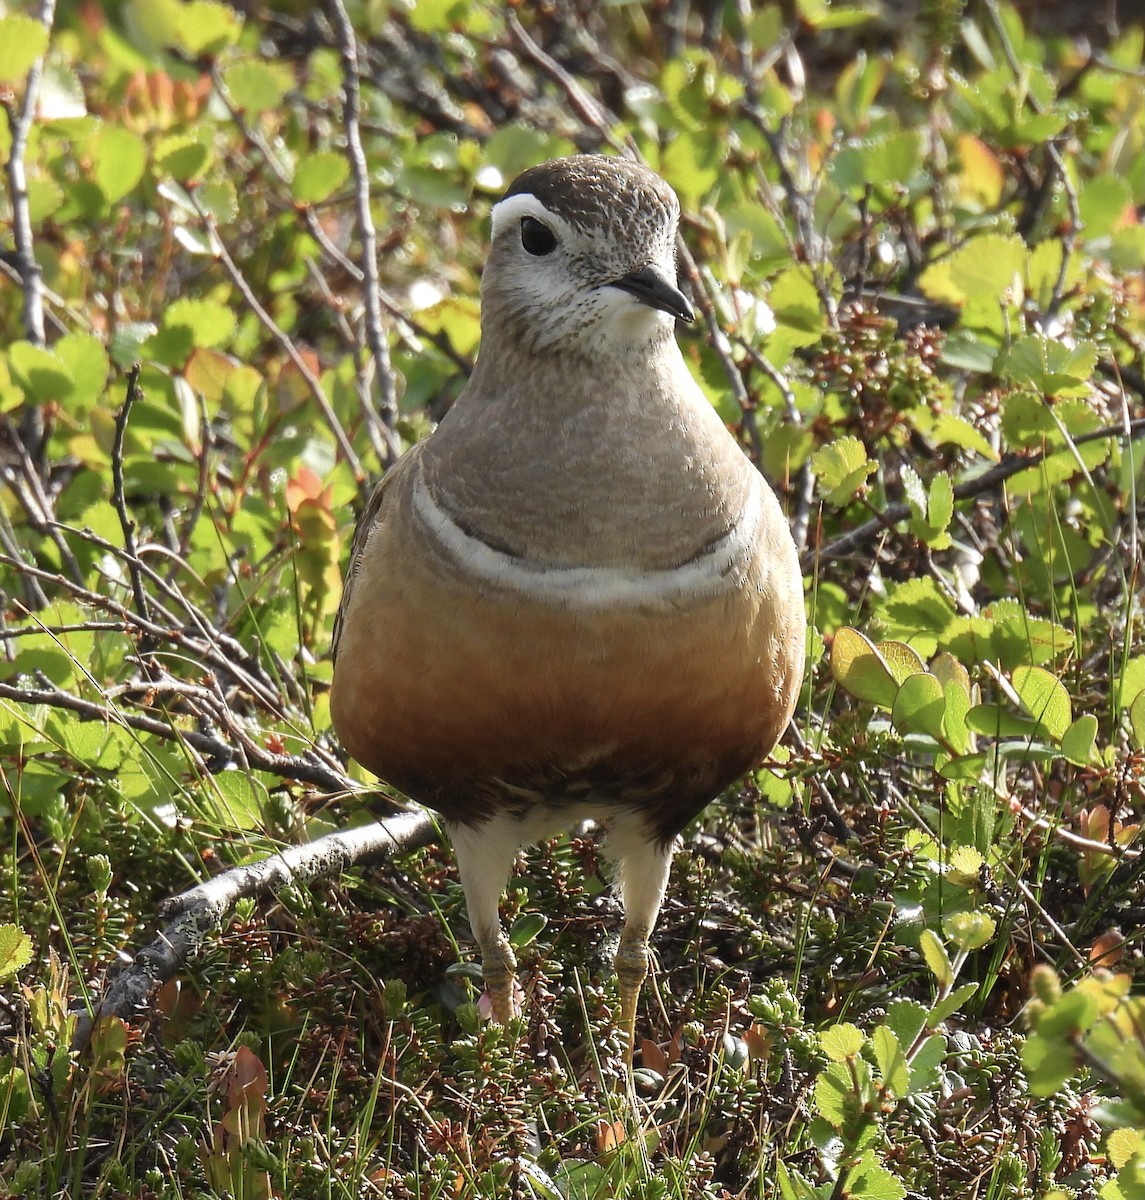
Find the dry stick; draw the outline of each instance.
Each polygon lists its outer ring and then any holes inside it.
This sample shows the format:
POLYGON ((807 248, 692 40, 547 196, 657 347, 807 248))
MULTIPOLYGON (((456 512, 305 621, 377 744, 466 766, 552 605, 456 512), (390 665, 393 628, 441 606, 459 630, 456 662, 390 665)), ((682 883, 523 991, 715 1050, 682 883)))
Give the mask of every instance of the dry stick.
POLYGON ((337 832, 300 846, 291 846, 260 861, 229 870, 167 901, 162 914, 170 919, 153 941, 135 955, 131 965, 116 976, 91 1011, 79 1013, 72 1047, 86 1046, 96 1022, 106 1015, 129 1019, 149 1003, 154 989, 171 978, 203 949, 209 936, 220 929, 228 913, 239 899, 267 897, 285 888, 331 877, 356 864, 388 861, 393 855, 427 845, 437 833, 433 818, 425 811, 405 812, 365 827, 337 832))
MULTIPOLYGON (((141 556, 134 560, 139 573, 185 610, 201 641, 177 621, 174 614, 153 596, 149 597, 150 614, 135 622, 137 629, 146 636, 177 644, 192 650, 200 656, 204 665, 226 673, 243 683, 275 716, 285 719, 289 714, 279 708, 280 695, 275 689, 275 681, 267 675, 260 662, 235 638, 213 625, 204 613, 184 597, 179 589, 152 569, 141 556), (166 629, 156 623, 154 615, 156 610, 168 621, 170 628, 166 629)), ((131 561, 124 549, 86 530, 78 531, 86 541, 112 555, 131 561)), ((106 597, 86 589, 70 589, 87 604, 108 608, 113 607, 106 597)), ((58 577, 43 572, 43 577, 59 582, 58 577)))
MULTIPOLYGON (((1027 454, 1011 454, 1004 457, 1002 462, 978 476, 954 487, 953 492, 955 500, 971 498, 991 490, 1015 474, 1038 465, 1051 454, 1059 452, 1060 446, 1027 454)), ((819 561, 825 561, 837 558, 855 549, 874 535, 910 517, 913 511, 908 504, 898 504, 813 552, 819 561)), ((1125 424, 1104 427, 1073 439, 1074 445, 1081 445, 1092 441, 1120 437, 1136 438, 1145 433, 1145 417, 1125 424)))
POLYGON ((837 304, 822 276, 823 240, 815 234, 814 207, 808 192, 801 188, 789 161, 781 134, 770 127, 764 114, 756 105, 744 104, 740 110, 746 118, 762 135, 768 143, 796 228, 798 243, 791 248, 799 252, 797 256, 807 263, 823 311, 832 327, 837 324, 837 304))
POLYGON ((124 483, 123 454, 124 439, 131 411, 139 395, 138 383, 141 366, 136 362, 129 371, 125 399, 115 419, 112 451, 113 505, 118 516, 135 604, 140 615, 145 619, 149 619, 150 611, 134 537, 135 525, 127 510, 124 483))
POLYGON ((227 250, 219 234, 213 219, 202 206, 194 192, 189 194, 199 217, 208 231, 214 252, 251 310, 260 322, 285 352, 305 382, 336 440, 340 450, 358 482, 364 481, 365 475, 359 459, 330 404, 320 381, 313 373, 292 341, 258 300, 249 284, 227 250))
MULTIPOLYGON (((1057 145, 1052 139, 1045 143, 1046 154, 1050 161, 1052 170, 1044 180, 1044 189, 1048 197, 1055 181, 1060 181, 1065 195, 1070 218, 1070 226, 1062 235, 1063 252, 1047 311, 1053 313, 1061 304, 1073 249, 1083 226, 1077 193, 1057 145)), ((986 9, 1015 80, 1020 80, 1024 73, 1001 15, 998 0, 986 0, 986 9)), ((1034 114, 1043 115, 1046 108, 1029 89, 1023 88, 1024 103, 1028 103, 1034 114)))
MULTIPOLYGON (((42 703, 76 712, 83 719, 115 723, 186 743, 207 757, 230 759, 244 755, 249 764, 284 778, 295 778, 334 791, 343 789, 349 784, 338 762, 314 746, 305 756, 277 755, 254 743, 238 726, 228 707, 222 715, 212 709, 211 718, 224 722, 238 746, 221 739, 181 730, 156 718, 117 713, 108 708, 56 688, 31 689, 4 685, 0 695, 26 704, 42 703)), ((279 711, 281 696, 239 664, 248 657, 241 647, 233 650, 230 639, 200 640, 181 628, 166 628, 142 617, 112 599, 71 583, 62 577, 0 554, 0 566, 9 565, 26 575, 62 587, 88 606, 111 613, 123 619, 130 629, 158 644, 177 646, 208 669, 226 673, 244 685, 252 696, 281 719, 289 719, 279 711)))
MULTIPOLYGON (((356 34, 341 0, 328 0, 328 7, 337 30, 343 69, 343 125, 355 185, 354 190, 361 241, 366 340, 373 358, 379 391, 379 409, 383 434, 380 445, 375 440, 375 451, 384 467, 391 465, 402 451, 395 429, 397 410, 396 391, 388 347, 382 325, 377 266, 377 239, 371 211, 369 173, 360 133, 359 69, 356 34)), ((371 423, 370 433, 373 441, 375 432, 371 423)))
POLYGON ((528 57, 547 75, 561 87, 574 113, 583 124, 596 132, 601 139, 619 153, 632 158, 630 151, 612 134, 607 117, 615 118, 585 91, 578 81, 540 47, 524 29, 512 10, 506 10, 506 24, 513 38, 528 57))
POLYGON ((0 463, 0 477, 5 479, 24 511, 32 528, 47 532, 59 553, 61 561, 76 581, 82 583, 84 574, 54 518, 53 504, 45 490, 38 470, 20 432, 8 419, 4 417, 2 427, 19 466, 19 477, 9 462, 0 463))
MULTIPOLYGON (((23 321, 26 339, 35 345, 44 346, 45 335, 42 274, 35 258, 26 171, 24 158, 37 104, 44 62, 42 57, 35 61, 25 77, 25 93, 18 112, 12 102, 6 103, 11 139, 7 168, 11 205, 16 268, 20 276, 23 298, 23 321)), ((55 0, 41 0, 37 19, 50 32, 54 18, 55 0)))
MULTIPOLYGON (((168 722, 142 713, 123 712, 111 706, 88 700, 54 686, 20 687, 0 680, 0 698, 30 706, 41 705, 73 712, 81 719, 133 730, 185 745, 207 760, 214 758, 232 762, 237 756, 236 747, 222 738, 176 727, 168 722)), ((248 753, 249 766, 284 779, 312 784, 325 792, 345 792, 353 788, 349 778, 307 755, 276 754, 251 742, 254 751, 248 753)))
MULTIPOLYGON (((430 330, 425 325, 406 314, 396 300, 379 286, 378 299, 390 316, 408 329, 413 335, 430 343, 453 362, 466 376, 472 372, 473 362, 455 349, 447 336, 430 330)), ((308 230, 322 248, 326 255, 357 282, 362 283, 363 277, 361 269, 332 242, 318 220, 312 208, 307 208, 305 214, 308 230)))

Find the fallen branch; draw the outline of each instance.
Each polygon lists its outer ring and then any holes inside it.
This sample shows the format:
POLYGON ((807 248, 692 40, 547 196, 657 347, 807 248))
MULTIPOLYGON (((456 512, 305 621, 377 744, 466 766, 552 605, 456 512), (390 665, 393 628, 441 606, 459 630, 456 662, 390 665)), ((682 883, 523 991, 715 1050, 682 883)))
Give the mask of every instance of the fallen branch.
POLYGON ((173 977, 201 952, 210 936, 221 928, 225 918, 240 899, 263 899, 285 888, 335 876, 355 865, 384 862, 399 853, 425 846, 437 835, 433 816, 423 810, 405 812, 365 827, 329 834, 305 845, 288 847, 258 862, 231 869, 166 901, 161 915, 168 921, 154 939, 112 980, 102 996, 78 1016, 72 1048, 86 1047, 96 1022, 105 1015, 128 1019, 148 1005, 155 990, 173 977))

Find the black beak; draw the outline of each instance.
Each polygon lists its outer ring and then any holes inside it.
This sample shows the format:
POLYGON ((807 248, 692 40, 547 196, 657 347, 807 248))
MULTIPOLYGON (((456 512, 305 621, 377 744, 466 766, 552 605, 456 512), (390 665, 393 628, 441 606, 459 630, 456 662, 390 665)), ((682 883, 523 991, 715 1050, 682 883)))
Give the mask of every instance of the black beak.
POLYGON ((680 320, 688 322, 694 320, 695 314, 690 302, 674 283, 669 281, 655 266, 646 266, 624 276, 608 285, 627 292, 649 307, 668 313, 680 320))

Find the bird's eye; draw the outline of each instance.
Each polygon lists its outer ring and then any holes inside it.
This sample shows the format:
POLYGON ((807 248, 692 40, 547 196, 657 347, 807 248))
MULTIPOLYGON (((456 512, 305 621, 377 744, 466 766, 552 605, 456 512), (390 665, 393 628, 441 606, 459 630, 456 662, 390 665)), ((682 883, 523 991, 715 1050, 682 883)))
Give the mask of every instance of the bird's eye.
POLYGON ((557 242, 556 238, 552 231, 540 221, 534 218, 526 216, 522 218, 520 227, 521 233, 521 243, 526 252, 534 256, 544 256, 549 254, 556 248, 557 242))

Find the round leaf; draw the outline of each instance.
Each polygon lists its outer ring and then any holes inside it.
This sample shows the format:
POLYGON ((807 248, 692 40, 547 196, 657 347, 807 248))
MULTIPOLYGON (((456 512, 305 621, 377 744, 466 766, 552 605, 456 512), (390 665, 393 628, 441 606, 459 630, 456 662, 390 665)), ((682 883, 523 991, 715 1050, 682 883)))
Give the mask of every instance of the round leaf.
POLYGON ((1071 706, 1069 696, 1064 686, 1052 673, 1040 667, 1021 666, 1014 669, 1011 677, 1014 688, 1024 708, 1041 726, 1052 740, 1060 741, 1071 724, 1071 706))
POLYGON ((0 20, 0 83, 12 84, 21 82, 34 63, 46 52, 48 44, 48 29, 39 21, 25 15, 11 15, 0 20))
POLYGON ((928 673, 920 673, 908 677, 900 687, 892 709, 892 724, 901 732, 922 732, 942 743, 945 734, 944 715, 946 703, 942 684, 935 676, 928 673))
POLYGON ((877 649, 864 635, 849 627, 842 627, 835 633, 832 643, 830 666, 834 679, 857 699, 867 701, 888 709, 893 706, 898 688, 896 681, 887 663, 877 649))
POLYGON ((325 200, 345 182, 349 174, 349 164, 345 158, 337 153, 327 151, 309 155, 299 163, 292 181, 292 191, 296 200, 303 204, 314 204, 325 200))

